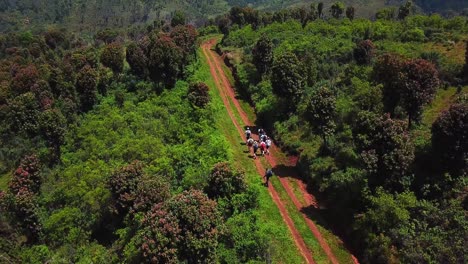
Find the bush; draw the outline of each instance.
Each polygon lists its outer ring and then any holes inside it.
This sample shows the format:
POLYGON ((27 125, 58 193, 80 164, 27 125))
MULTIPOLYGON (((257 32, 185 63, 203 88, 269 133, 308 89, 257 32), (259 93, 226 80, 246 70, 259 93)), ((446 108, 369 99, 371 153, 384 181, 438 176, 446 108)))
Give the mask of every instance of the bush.
POLYGON ((244 173, 240 172, 236 172, 231 169, 228 163, 225 162, 221 163, 217 163, 212 170, 208 178, 208 185, 205 190, 210 198, 231 198, 235 194, 241 193, 245 191, 247 187, 245 179, 244 173))

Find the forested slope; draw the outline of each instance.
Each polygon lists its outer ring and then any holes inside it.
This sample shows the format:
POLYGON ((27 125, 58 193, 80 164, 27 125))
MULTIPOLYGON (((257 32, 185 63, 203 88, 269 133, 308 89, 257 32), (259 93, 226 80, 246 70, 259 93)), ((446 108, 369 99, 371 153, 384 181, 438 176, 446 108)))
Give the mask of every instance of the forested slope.
MULTIPOLYGON (((140 25, 145 25, 154 21, 166 20, 173 16, 175 10, 183 10, 188 16, 190 21, 202 24, 208 19, 224 13, 234 6, 248 6, 261 10, 274 11, 287 8, 308 6, 312 3, 323 2, 325 11, 336 2, 332 0, 316 1, 309 0, 305 1, 291 0, 282 1, 276 0, 272 1, 216 0, 198 0, 194 1, 180 0, 175 1, 159 0, 142 1, 120 0, 81 0, 77 1, 65 0, 40 0, 36 1, 28 0, 1 0, 0 5, 0 31, 11 31, 21 29, 34 29, 43 28, 53 24, 58 25, 67 25, 70 29, 90 32, 106 28, 119 28, 140 25)), ((415 0, 419 11, 428 12, 437 12, 447 14, 461 13, 464 8, 468 8, 468 2, 461 0, 450 0, 446 1, 432 0, 415 0)), ((400 0, 343 0, 344 5, 353 5, 357 11, 356 16, 372 18, 378 9, 390 6, 397 6, 406 1, 400 0)))

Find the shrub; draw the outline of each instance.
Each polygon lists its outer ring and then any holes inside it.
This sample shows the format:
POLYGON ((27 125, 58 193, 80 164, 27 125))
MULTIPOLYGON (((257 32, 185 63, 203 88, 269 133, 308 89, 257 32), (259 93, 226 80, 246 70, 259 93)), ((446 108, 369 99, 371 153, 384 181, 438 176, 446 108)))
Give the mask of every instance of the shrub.
POLYGON ((241 193, 245 191, 247 187, 244 174, 241 172, 236 172, 231 169, 228 163, 224 162, 215 165, 210 174, 208 180, 208 185, 205 190, 210 198, 231 198, 234 194, 241 193))

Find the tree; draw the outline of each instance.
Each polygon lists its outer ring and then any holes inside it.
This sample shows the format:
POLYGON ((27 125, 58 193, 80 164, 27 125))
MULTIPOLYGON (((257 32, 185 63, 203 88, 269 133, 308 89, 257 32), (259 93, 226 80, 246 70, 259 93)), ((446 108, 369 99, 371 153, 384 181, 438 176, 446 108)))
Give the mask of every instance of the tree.
POLYGON ((163 204, 156 204, 145 216, 142 221, 142 230, 138 238, 138 243, 142 256, 146 263, 179 263, 177 256, 179 252, 177 248, 181 238, 181 229, 179 225, 177 217, 172 212, 165 209, 163 204))
POLYGON ((123 68, 124 57, 125 57, 123 48, 121 44, 117 43, 110 43, 112 44, 107 44, 101 54, 100 60, 103 65, 111 69, 114 73, 118 73, 122 72, 123 68))
POLYGON ((163 202, 170 198, 171 195, 170 190, 170 184, 161 177, 156 176, 150 177, 146 176, 141 179, 137 186, 135 197, 132 208, 130 212, 133 214, 140 212, 148 212, 155 205, 163 202))
POLYGON ((205 108, 208 103, 209 103, 211 99, 209 93, 209 88, 205 83, 199 82, 198 83, 194 83, 190 84, 188 92, 188 98, 191 104, 196 107, 205 108))
POLYGON ((145 77, 148 73, 147 64, 148 60, 143 49, 138 45, 136 43, 132 42, 127 48, 126 57, 126 59, 131 69, 132 73, 140 77, 145 77))
POLYGON ((300 63, 295 54, 289 52, 285 52, 277 57, 274 61, 272 68, 272 84, 273 92, 278 96, 284 98, 291 99, 292 101, 290 107, 291 109, 295 109, 295 105, 299 102, 304 90, 305 80, 301 63, 300 63))
POLYGON ((323 2, 319 2, 317 8, 318 13, 318 17, 321 18, 323 17, 323 12, 324 4, 323 2))
POLYGON ((218 242, 218 237, 220 232, 219 227, 221 224, 221 217, 218 211, 216 202, 209 199, 203 192, 196 190, 189 190, 175 196, 166 202, 164 207, 167 211, 172 213, 177 219, 181 232, 181 239, 178 246, 179 256, 179 260, 187 260, 188 263, 209 262, 214 262, 216 254, 215 254, 218 242))
POLYGON ((313 128, 315 132, 321 135, 326 146, 327 143, 327 137, 334 133, 335 125, 334 118, 336 114, 336 99, 334 95, 330 89, 325 86, 322 86, 317 89, 315 89, 307 105, 305 118, 309 121, 313 128))
POLYGON ((36 135, 39 128, 40 105, 36 98, 32 92, 28 92, 18 96, 11 100, 7 100, 8 110, 7 116, 10 125, 10 129, 14 132, 24 132, 32 136, 36 135))
POLYGON ((176 10, 171 20, 171 26, 174 27, 187 24, 186 23, 186 16, 184 12, 176 10))
POLYGON ((38 214, 38 205, 36 199, 36 195, 32 191, 27 188, 20 188, 16 194, 14 194, 13 202, 10 209, 15 215, 16 218, 20 224, 25 230, 30 243, 34 243, 36 241, 41 237, 42 229, 38 214))
POLYGON ((402 69, 403 73, 401 76, 401 97, 404 109, 405 109, 408 115, 408 127, 411 127, 412 121, 420 116, 423 106, 432 100, 440 83, 438 76, 438 72, 433 64, 423 59, 417 59, 415 60, 409 60, 405 62, 402 69))
POLYGON ((61 155, 60 151, 60 147, 64 142, 66 130, 66 125, 67 123, 65 118, 59 109, 49 109, 41 113, 40 119, 39 121, 41 134, 45 138, 52 149, 52 156, 51 161, 55 162, 59 160, 61 155))
POLYGON ((375 47, 372 41, 370 40, 364 40, 359 42, 354 50, 354 57, 357 63, 361 65, 370 64, 374 55, 375 47))
POLYGON ((467 165, 468 155, 468 105, 464 104, 454 104, 446 111, 442 112, 432 126, 432 144, 435 156, 439 158, 443 168, 455 176, 463 175, 463 173, 467 173, 468 163, 467 165))
POLYGON ((330 8, 330 12, 333 18, 334 17, 335 19, 339 19, 343 13, 345 9, 345 5, 341 2, 335 2, 330 8))
POLYGON ((273 62, 273 44, 271 40, 267 35, 263 34, 257 42, 252 50, 253 62, 257 69, 261 76, 262 75, 267 74, 273 62))
POLYGON ((389 20, 393 20, 395 15, 395 8, 393 7, 386 7, 388 8, 383 8, 377 11, 376 15, 376 19, 389 20))
POLYGON ((31 91, 32 87, 39 79, 39 73, 36 67, 32 64, 20 69, 14 74, 10 84, 11 90, 15 94, 20 94, 25 93, 31 91))
POLYGON ((178 47, 182 49, 183 53, 183 62, 186 66, 189 62, 191 57, 196 56, 197 41, 198 33, 195 27, 191 25, 187 25, 183 26, 177 26, 171 31, 170 36, 178 47))
POLYGON ((79 95, 80 101, 81 111, 85 112, 89 110, 93 107, 97 100, 97 88, 98 76, 97 72, 93 68, 88 65, 86 65, 79 71, 76 80, 76 89, 79 95))
POLYGON ((113 172, 109 179, 108 185, 115 203, 116 213, 123 216, 129 211, 134 204, 136 197, 138 184, 143 176, 142 163, 135 161, 130 164, 121 168, 120 168, 113 172))
POLYGON ((396 120, 392 120, 388 114, 379 117, 372 113, 366 112, 359 113, 353 131, 353 133, 358 150, 361 151, 361 155, 364 166, 370 176, 369 183, 372 188, 379 186, 384 186, 389 190, 403 190, 407 183, 405 177, 407 177, 409 170, 414 158, 414 145, 403 121, 396 120))
POLYGON ((352 6, 350 6, 346 8, 346 17, 351 20, 353 20, 355 16, 355 8, 352 6))
POLYGON ((208 178, 208 184, 205 191, 210 198, 231 198, 234 194, 241 193, 245 191, 247 187, 244 174, 245 173, 233 171, 230 167, 228 163, 223 162, 221 163, 217 163, 212 170, 208 178))
POLYGON ((398 19, 402 20, 406 18, 410 13, 413 6, 412 0, 411 2, 410 0, 405 3, 405 4, 400 6, 398 12, 398 19))
POLYGON ((183 56, 183 51, 174 42, 172 38, 164 34, 154 34, 151 38, 147 55, 148 61, 149 77, 155 82, 160 83, 162 82, 165 86, 173 87, 181 72, 181 68, 183 56))
POLYGON ((383 85, 383 95, 384 111, 391 114, 393 116, 396 107, 400 100, 400 77, 402 70, 404 61, 403 58, 398 55, 392 54, 385 54, 380 57, 375 64, 373 70, 374 80, 375 80, 383 85))
POLYGON ((38 193, 41 185, 40 164, 38 159, 36 155, 29 155, 31 156, 26 156, 22 159, 18 168, 14 171, 12 179, 9 185, 9 190, 11 194, 16 195, 23 189, 25 189, 34 194, 38 193))

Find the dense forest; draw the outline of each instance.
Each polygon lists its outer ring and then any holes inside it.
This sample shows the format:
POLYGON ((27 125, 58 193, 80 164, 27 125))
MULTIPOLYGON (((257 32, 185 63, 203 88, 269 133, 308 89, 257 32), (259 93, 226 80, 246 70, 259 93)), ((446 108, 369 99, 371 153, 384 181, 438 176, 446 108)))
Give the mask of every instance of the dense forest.
MULTIPOLYGON (((464 16, 444 16, 420 12, 465 8, 465 1, 384 1, 396 6, 380 5, 378 10, 360 10, 366 1, 337 2, 299 1, 65 1, 0 1, 0 41, 0 263, 304 263, 291 231, 254 166, 233 130, 211 67, 199 46, 207 41, 219 41, 216 47, 232 74, 239 99, 256 112, 256 126, 265 128, 279 147, 298 162, 294 168, 321 205, 317 211, 326 240, 341 238, 339 253, 338 260, 351 259, 349 251, 362 263, 466 263, 468 188, 468 18, 464 16), (203 16, 203 25, 197 28, 190 23, 203 16), (373 11, 372 20, 358 16, 373 11)), ((300 226, 300 221, 286 201, 288 211, 309 249, 319 243, 300 226)), ((312 250, 316 263, 331 263, 319 250, 312 250)), ((273 179, 273 187, 279 187, 278 179, 273 179)), ((278 194, 285 201, 285 190, 278 194)))
MULTIPOLYGON (((65 25, 74 31, 86 32, 91 34, 101 29, 112 28, 141 27, 158 20, 169 20, 177 10, 183 10, 189 17, 190 22, 202 25, 209 19, 227 12, 233 6, 247 6, 266 11, 275 11, 291 7, 300 8, 313 3, 317 4, 319 0, 309 0, 305 1, 297 0, 206 0, 189 1, 185 0, 170 1, 164 0, 147 0, 143 1, 121 0, 81 0, 75 1, 62 0, 0 0, 0 31, 10 31, 30 29, 41 31, 52 25, 65 25)), ((426 12, 437 12, 449 16, 460 14, 468 14, 468 2, 464 0, 415 0, 414 9, 426 12)), ((344 0, 344 4, 354 6, 356 10, 356 15, 360 17, 373 18, 377 9, 386 7, 391 8, 405 2, 404 0, 344 0)), ((326 10, 336 2, 331 0, 322 1, 326 10)))

